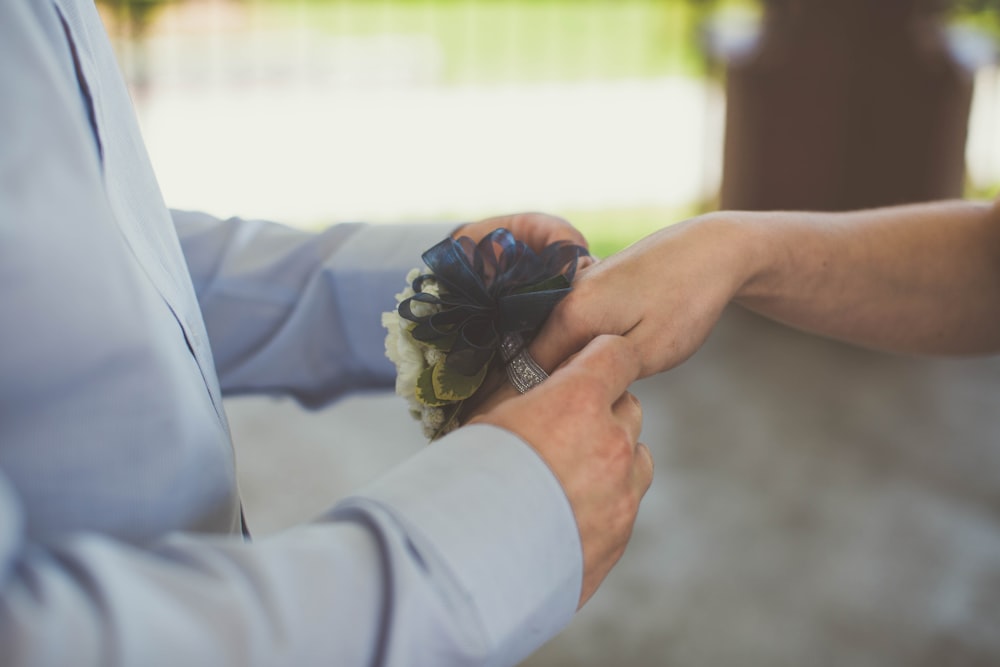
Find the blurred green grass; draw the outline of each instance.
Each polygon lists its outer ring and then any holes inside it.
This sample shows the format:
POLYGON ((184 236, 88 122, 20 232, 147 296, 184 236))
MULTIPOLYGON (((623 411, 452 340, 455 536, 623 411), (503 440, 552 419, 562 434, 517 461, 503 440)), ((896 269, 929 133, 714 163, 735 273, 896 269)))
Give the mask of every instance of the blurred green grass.
POLYGON ((644 78, 674 74, 700 74, 702 64, 694 38, 701 4, 683 0, 301 0, 295 1, 253 0, 254 15, 269 26, 299 25, 306 20, 311 28, 337 35, 420 34, 432 38, 443 54, 443 84, 485 84, 602 79, 644 78))
MULTIPOLYGON (((254 18, 270 26, 296 27, 307 21, 311 29, 342 36, 372 36, 382 34, 419 34, 431 37, 442 53, 442 82, 446 85, 486 85, 636 79, 669 76, 702 76, 705 66, 696 42, 696 31, 704 4, 687 0, 300 0, 296 2, 254 0, 254 18)), ((701 202, 674 208, 634 207, 593 210, 547 211, 567 218, 585 234, 596 257, 606 257, 658 229, 695 214, 706 207, 701 202)), ((498 211, 460 212, 446 218, 465 220, 503 213, 498 211)))
POLYGON ((701 212, 702 207, 693 204, 685 207, 669 208, 654 207, 599 210, 567 211, 558 213, 575 225, 586 237, 590 246, 591 254, 599 258, 605 258, 628 246, 654 231, 691 217, 701 212))

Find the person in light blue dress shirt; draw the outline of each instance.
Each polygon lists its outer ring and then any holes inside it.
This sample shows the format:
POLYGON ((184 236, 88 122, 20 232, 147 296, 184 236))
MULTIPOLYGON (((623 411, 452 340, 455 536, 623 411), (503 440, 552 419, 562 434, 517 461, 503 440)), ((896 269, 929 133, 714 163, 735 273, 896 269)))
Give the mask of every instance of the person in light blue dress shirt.
MULTIPOLYGON (((392 386, 393 368, 383 355, 380 317, 420 252, 453 231, 450 226, 338 226, 310 234, 271 223, 168 210, 159 193, 126 91, 94 4, 86 0, 3 0, 0 14, 0 665, 513 665, 563 628, 621 555, 653 469, 647 449, 638 442, 642 411, 625 389, 639 373, 639 362, 623 337, 600 336, 532 392, 506 400, 338 504, 315 522, 260 541, 245 540, 223 394, 258 392, 290 395, 316 408, 357 389, 392 386)), ((502 222, 533 244, 579 235, 559 219, 531 214, 467 225, 464 232, 480 237, 502 222)))

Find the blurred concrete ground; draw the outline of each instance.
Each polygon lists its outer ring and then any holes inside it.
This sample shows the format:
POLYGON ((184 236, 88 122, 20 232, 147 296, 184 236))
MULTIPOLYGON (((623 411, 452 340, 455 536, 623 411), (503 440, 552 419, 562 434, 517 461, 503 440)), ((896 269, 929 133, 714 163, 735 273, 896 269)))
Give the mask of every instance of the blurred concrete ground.
MULTIPOLYGON (((645 407, 644 439, 652 450, 658 467, 624 559, 568 629, 524 664, 530 667, 594 666, 749 667, 814 666, 1000 666, 1000 359, 927 360, 874 353, 801 334, 736 310, 726 314, 705 347, 683 367, 634 386, 645 407)), ((351 490, 425 445, 398 398, 382 394, 350 398, 323 412, 305 414, 290 402, 242 398, 228 402, 250 525, 260 535, 311 517, 351 490)))

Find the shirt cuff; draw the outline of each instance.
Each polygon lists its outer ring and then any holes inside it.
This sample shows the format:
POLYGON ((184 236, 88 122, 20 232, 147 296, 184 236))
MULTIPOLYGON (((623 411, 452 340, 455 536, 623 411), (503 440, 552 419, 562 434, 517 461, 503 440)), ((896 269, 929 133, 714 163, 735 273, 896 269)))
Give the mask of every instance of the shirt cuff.
POLYGON ((372 503, 393 516, 420 553, 428 551, 443 564, 475 610, 494 654, 490 664, 516 664, 560 631, 572 619, 578 604, 583 573, 582 550, 573 511, 556 477, 536 452, 513 434, 489 425, 466 426, 434 443, 342 504, 343 508, 362 509, 372 503))

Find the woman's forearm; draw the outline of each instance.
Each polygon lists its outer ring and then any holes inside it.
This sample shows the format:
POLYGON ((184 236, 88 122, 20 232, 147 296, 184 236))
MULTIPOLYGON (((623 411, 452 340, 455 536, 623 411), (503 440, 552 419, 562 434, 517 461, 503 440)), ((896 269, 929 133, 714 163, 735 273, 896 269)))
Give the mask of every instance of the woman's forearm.
POLYGON ((735 296, 738 302, 755 311, 798 328, 858 344, 895 351, 929 354, 979 354, 1000 351, 1000 205, 980 202, 950 201, 841 213, 721 213, 712 215, 729 216, 742 230, 753 269, 735 296))
POLYGON ((873 348, 921 354, 986 354, 1000 351, 1000 205, 951 201, 842 213, 773 212, 714 212, 666 227, 579 273, 572 292, 558 305, 530 349, 543 368, 554 368, 596 336, 609 333, 624 336, 636 349, 644 376, 671 369, 691 356, 704 342, 727 304, 734 300, 757 312, 801 329, 873 348))

